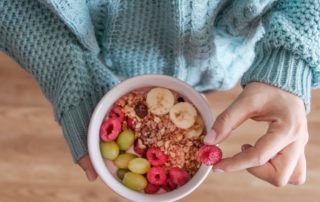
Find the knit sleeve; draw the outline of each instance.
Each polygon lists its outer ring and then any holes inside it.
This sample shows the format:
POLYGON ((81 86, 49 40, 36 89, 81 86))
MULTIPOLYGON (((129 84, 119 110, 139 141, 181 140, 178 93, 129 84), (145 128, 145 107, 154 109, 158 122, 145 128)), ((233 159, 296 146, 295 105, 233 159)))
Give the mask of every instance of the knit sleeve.
POLYGON ((56 119, 61 125, 75 161, 79 160, 87 151, 86 137, 89 120, 94 107, 98 101, 118 80, 108 67, 101 63, 96 54, 93 53, 84 48, 74 35, 62 21, 47 8, 36 1, 30 0, 10 0, 6 1, 0 1, 0 45, 3 51, 13 58, 27 71, 36 79, 45 95, 53 105, 56 119))
POLYGON ((301 1, 299 0, 279 0, 263 18, 263 24, 265 31, 263 38, 257 43, 255 50, 256 55, 253 64, 244 75, 241 82, 244 85, 254 81, 263 82, 275 86, 292 93, 300 97, 304 100, 307 111, 309 111, 311 88, 315 88, 320 86, 320 12, 320 2, 312 0, 301 1))

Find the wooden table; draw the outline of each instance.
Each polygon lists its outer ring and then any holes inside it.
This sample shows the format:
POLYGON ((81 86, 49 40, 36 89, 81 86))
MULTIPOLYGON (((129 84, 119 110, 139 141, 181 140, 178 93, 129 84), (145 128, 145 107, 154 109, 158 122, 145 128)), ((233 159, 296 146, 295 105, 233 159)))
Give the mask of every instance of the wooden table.
MULTIPOLYGON (((34 79, 8 57, 0 52, 0 202, 104 202, 109 201, 116 202, 125 201, 106 187, 100 180, 93 183, 88 183, 81 169, 73 163, 60 128, 54 120, 51 106, 42 94, 34 79)), ((198 201, 205 202, 209 201, 224 202, 249 202, 253 201, 266 202, 274 201, 289 202, 312 202, 320 201, 320 91, 313 91, 312 110, 308 117, 309 123, 310 140, 306 151, 308 166, 308 175, 307 182, 301 186, 289 186, 282 188, 276 188, 250 175, 245 171, 230 173, 216 174, 212 173, 198 189, 182 201, 191 202, 198 201)), ((248 121, 233 133, 233 136, 221 145, 226 156, 239 151, 241 143, 253 143, 266 129, 264 124, 248 121)), ((228 92, 218 92, 206 95, 215 114, 219 113, 228 106, 241 90, 239 86, 228 92)))

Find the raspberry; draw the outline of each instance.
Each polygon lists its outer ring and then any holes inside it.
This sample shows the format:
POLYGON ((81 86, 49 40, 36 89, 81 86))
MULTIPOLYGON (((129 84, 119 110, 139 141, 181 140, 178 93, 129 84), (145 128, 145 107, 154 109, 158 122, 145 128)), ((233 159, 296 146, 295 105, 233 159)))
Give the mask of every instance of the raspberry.
POLYGON ((109 114, 109 118, 112 119, 119 119, 120 123, 122 123, 125 119, 125 114, 121 109, 121 108, 117 106, 113 108, 112 108, 110 113, 109 114))
POLYGON ((161 149, 156 147, 152 147, 148 149, 146 154, 147 160, 152 164, 150 165, 156 166, 160 166, 167 162, 168 157, 164 152, 160 150, 161 149))
POLYGON ((207 165, 214 165, 221 161, 222 156, 222 152, 220 148, 214 145, 203 145, 198 152, 198 159, 203 163, 207 165))
POLYGON ((100 138, 104 141, 112 141, 116 139, 121 131, 121 124, 119 120, 120 119, 106 119, 102 124, 100 130, 100 138))
POLYGON ((144 190, 145 193, 149 194, 153 194, 159 191, 160 187, 160 186, 149 183, 148 183, 144 190))
POLYGON ((134 147, 134 151, 138 154, 142 156, 144 156, 146 152, 147 148, 147 147, 142 141, 140 138, 138 138, 135 140, 134 147))
POLYGON ((147 179, 149 183, 160 186, 161 185, 163 185, 166 181, 167 178, 165 169, 161 167, 152 167, 147 173, 147 179))
POLYGON ((181 186, 188 182, 190 178, 190 177, 189 173, 181 168, 175 167, 174 167, 169 170, 169 176, 173 183, 177 185, 177 186, 181 186))
POLYGON ((163 189, 167 191, 171 191, 177 188, 177 185, 173 182, 171 178, 167 178, 165 182, 162 186, 163 189))
POLYGON ((127 124, 128 128, 133 129, 131 130, 135 130, 135 123, 134 119, 133 119, 129 117, 127 117, 127 124))

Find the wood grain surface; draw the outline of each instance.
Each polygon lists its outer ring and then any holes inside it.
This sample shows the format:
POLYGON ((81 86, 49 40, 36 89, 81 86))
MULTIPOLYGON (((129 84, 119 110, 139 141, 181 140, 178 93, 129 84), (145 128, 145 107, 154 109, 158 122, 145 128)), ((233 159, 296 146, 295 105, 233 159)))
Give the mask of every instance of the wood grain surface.
MULTIPOLYGON (((89 183, 81 169, 73 163, 66 143, 63 137, 61 129, 54 120, 53 113, 51 106, 41 92, 34 79, 8 57, 0 52, 0 202, 117 202, 126 201, 110 190, 99 180, 93 183, 89 183)), ((308 166, 307 182, 301 186, 287 186, 283 188, 276 188, 252 176, 245 171, 230 173, 216 174, 212 173, 198 189, 180 201, 191 202, 197 201, 206 202, 232 202, 236 201, 243 202, 268 202, 273 201, 278 202, 313 202, 320 201, 320 91, 313 91, 312 106, 312 112, 308 115, 310 138, 306 151, 308 166)), ((234 131, 232 137, 221 145, 226 157, 239 151, 241 143, 253 143, 266 129, 265 124, 248 121, 238 129, 234 131)), ((242 90, 239 86, 227 92, 218 92, 207 94, 214 115, 223 111, 242 90)))

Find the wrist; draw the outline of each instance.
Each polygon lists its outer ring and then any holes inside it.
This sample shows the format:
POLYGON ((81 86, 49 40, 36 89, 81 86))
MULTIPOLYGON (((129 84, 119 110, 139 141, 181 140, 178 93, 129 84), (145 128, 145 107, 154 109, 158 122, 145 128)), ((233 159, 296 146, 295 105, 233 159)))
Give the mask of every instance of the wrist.
POLYGON ((79 105, 70 107, 69 109, 64 111, 59 121, 61 125, 63 130, 64 136, 69 146, 74 162, 78 162, 80 159, 88 153, 87 146, 87 134, 89 122, 94 109, 100 98, 98 95, 90 95, 82 99, 79 105))
POLYGON ((310 69, 303 60, 296 58, 293 54, 286 50, 280 48, 278 49, 269 50, 263 49, 259 50, 257 54, 254 62, 250 69, 245 73, 241 81, 241 85, 246 85, 249 83, 254 81, 264 83, 280 88, 297 96, 303 100, 307 113, 310 109, 310 98, 311 84, 312 74, 310 69))

